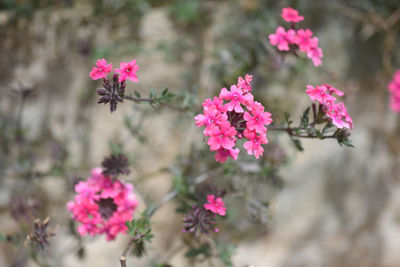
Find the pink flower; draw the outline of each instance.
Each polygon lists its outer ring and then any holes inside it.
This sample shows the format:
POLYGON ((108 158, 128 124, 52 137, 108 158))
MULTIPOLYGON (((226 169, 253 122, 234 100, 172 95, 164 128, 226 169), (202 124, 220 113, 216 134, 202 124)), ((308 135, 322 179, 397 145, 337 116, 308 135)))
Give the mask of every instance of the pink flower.
POLYGON ((225 112, 226 110, 226 108, 223 103, 223 100, 215 96, 214 96, 212 100, 210 99, 206 99, 203 104, 202 103, 204 109, 209 108, 214 108, 221 112, 225 112))
POLYGON ((125 81, 128 79, 129 79, 134 82, 138 82, 138 78, 136 74, 137 70, 138 72, 139 67, 136 63, 136 60, 132 60, 131 62, 121 62, 120 65, 120 69, 115 69, 115 73, 116 72, 120 74, 119 78, 119 82, 125 81))
POLYGON ((310 85, 307 85, 306 93, 310 96, 311 100, 318 101, 322 106, 323 110, 337 128, 346 128, 353 129, 353 124, 352 119, 348 113, 346 108, 343 102, 336 103, 336 98, 331 94, 335 94, 339 96, 343 96, 345 94, 339 90, 328 84, 324 84, 319 86, 317 84, 314 89, 314 87, 310 85))
POLYGON ((204 208, 207 210, 209 210, 214 213, 223 216, 227 215, 226 214, 226 210, 227 208, 223 205, 225 205, 221 197, 216 198, 215 195, 208 195, 207 198, 207 202, 209 203, 204 204, 204 208))
POLYGON ((232 159, 236 160, 240 151, 238 148, 226 150, 228 149, 223 149, 218 150, 216 154, 215 155, 215 159, 217 162, 224 163, 228 158, 229 157, 234 158, 232 159))
POLYGON ((352 129, 353 127, 353 123, 351 118, 348 114, 347 110, 344 105, 342 101, 338 103, 333 103, 327 106, 326 109, 326 113, 328 117, 332 119, 332 123, 338 128, 345 128, 352 129))
POLYGON ((89 75, 93 80, 102 79, 102 78, 106 78, 108 73, 110 73, 112 68, 112 64, 107 64, 106 60, 104 59, 98 59, 96 65, 97 66, 93 68, 89 75))
POLYGON ((262 155, 263 155, 264 150, 261 144, 267 144, 268 142, 267 138, 265 133, 260 134, 256 135, 258 134, 254 131, 251 131, 247 129, 244 132, 244 136, 250 140, 244 143, 244 147, 247 151, 249 155, 254 155, 257 159, 262 155))
POLYGON ((309 50, 311 38, 313 34, 311 30, 307 29, 306 30, 302 29, 299 29, 296 34, 295 43, 299 46, 299 50, 303 52, 307 52, 309 50))
POLYGON ((276 46, 277 46, 278 50, 285 51, 290 51, 289 44, 294 44, 295 42, 296 35, 296 31, 292 29, 291 29, 286 32, 284 28, 280 26, 281 27, 278 27, 275 34, 271 34, 270 33, 269 38, 271 45, 276 46))
POLYGON ((244 79, 241 77, 238 78, 238 80, 237 87, 241 88, 244 94, 245 93, 250 92, 252 91, 252 87, 251 83, 253 79, 253 76, 248 74, 246 74, 244 79))
POLYGON ((258 133, 265 133, 267 130, 265 126, 265 125, 269 125, 273 121, 271 117, 271 114, 267 112, 264 112, 264 106, 257 102, 254 102, 251 108, 251 115, 248 111, 244 113, 244 118, 246 121, 246 125, 249 130, 254 130, 258 133))
POLYGON ((253 101, 253 95, 248 93, 244 95, 241 89, 235 85, 232 85, 229 92, 226 88, 222 89, 219 96, 220 99, 226 100, 230 101, 230 102, 226 104, 227 110, 229 111, 233 111, 233 110, 238 113, 243 113, 244 111, 241 105, 241 104, 244 105, 248 104, 253 101))
POLYGON ((210 137, 208 140, 207 144, 210 145, 210 150, 212 151, 216 151, 222 148, 229 150, 232 149, 235 144, 235 140, 236 140, 235 136, 237 132, 236 132, 235 128, 231 126, 229 122, 224 122, 219 125, 220 126, 212 125, 211 125, 208 131, 210 137))
POLYGON ((200 127, 205 126, 203 133, 208 138, 207 143, 210 147, 210 151, 216 151, 215 160, 221 163, 223 163, 230 157, 236 160, 240 151, 238 148, 233 148, 236 144, 236 140, 244 138, 243 132, 254 132, 255 136, 251 135, 252 139, 245 145, 257 159, 263 152, 263 148, 258 145, 267 143, 266 134, 267 129, 265 126, 270 124, 272 121, 270 113, 264 111, 264 106, 258 102, 254 102, 251 87, 252 75, 246 74, 245 78, 239 77, 237 85, 232 85, 229 92, 226 88, 222 89, 218 97, 212 99, 206 99, 203 104, 203 113, 195 116, 195 124, 200 127))
POLYGON ((343 96, 344 94, 345 93, 341 91, 328 84, 323 84, 322 86, 326 87, 328 91, 332 94, 336 94, 338 96, 343 96))
POLYGON ((310 40, 309 45, 307 52, 307 56, 311 59, 312 59, 314 65, 317 66, 321 65, 322 63, 321 59, 323 56, 322 49, 318 47, 318 39, 319 38, 315 37, 310 40))
POLYGON ((106 234, 107 240, 113 240, 119 232, 126 232, 125 222, 132 219, 133 213, 138 203, 135 195, 134 195, 132 186, 116 179, 113 180, 109 177, 102 175, 102 168, 96 168, 92 170, 92 175, 85 181, 78 183, 75 187, 76 194, 74 200, 67 203, 67 208, 71 213, 73 219, 82 224, 78 228, 79 235, 91 235, 106 234))
POLYGON ((323 85, 319 86, 318 85, 314 88, 313 86, 309 85, 307 85, 307 88, 306 93, 310 96, 311 100, 316 101, 317 101, 321 104, 331 103, 336 101, 336 98, 331 95, 328 90, 326 86, 323 85))
POLYGON ((396 113, 400 113, 400 70, 397 70, 394 75, 392 80, 388 85, 388 89, 390 93, 390 107, 392 110, 392 111, 396 113))
POLYGON ((298 11, 290 7, 289 7, 281 9, 283 10, 281 15, 284 20, 288 22, 291 22, 296 23, 301 21, 304 20, 304 17, 299 15, 298 11))

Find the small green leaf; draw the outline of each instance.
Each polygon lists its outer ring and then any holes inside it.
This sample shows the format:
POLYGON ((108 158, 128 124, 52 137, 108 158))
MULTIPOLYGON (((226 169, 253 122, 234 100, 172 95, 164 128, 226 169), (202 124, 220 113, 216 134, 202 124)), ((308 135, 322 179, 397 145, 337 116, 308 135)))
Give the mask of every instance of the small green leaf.
POLYGON ((285 120, 288 126, 290 126, 293 122, 294 121, 290 120, 290 116, 289 113, 285 112, 284 116, 285 114, 285 120))
POLYGON ((137 91, 135 89, 134 93, 136 97, 140 98, 141 96, 141 94, 137 91))
POLYGON ((209 256, 211 251, 210 245, 208 244, 203 244, 201 247, 197 248, 191 248, 185 255, 185 257, 190 258, 194 258, 200 255, 202 255, 209 256))
POLYGON ((298 149, 299 151, 303 151, 304 150, 301 144, 301 141, 298 139, 292 139, 293 142, 297 150, 298 149))
POLYGON ((308 126, 309 119, 308 117, 310 109, 310 107, 308 107, 304 112, 301 118, 301 122, 300 125, 305 128, 306 127, 308 126))

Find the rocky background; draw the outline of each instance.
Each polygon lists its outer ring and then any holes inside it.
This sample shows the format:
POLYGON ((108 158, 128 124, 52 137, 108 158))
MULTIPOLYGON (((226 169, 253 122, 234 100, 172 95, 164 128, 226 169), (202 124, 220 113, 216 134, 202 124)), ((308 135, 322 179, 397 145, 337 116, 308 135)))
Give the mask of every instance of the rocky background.
MULTIPOLYGON (((19 231, 19 226, 10 214, 10 206, 20 196, 32 195, 40 197, 39 217, 51 216, 51 226, 60 225, 50 247, 39 254, 49 266, 119 266, 118 259, 129 238, 121 235, 113 242, 106 242, 104 237, 76 239, 71 233, 69 216, 64 204, 73 197, 73 177, 86 177, 114 148, 122 147, 132 161, 131 174, 126 179, 134 184, 141 201, 138 209, 143 211, 146 198, 157 202, 170 190, 174 175, 158 170, 182 162, 194 150, 205 146, 200 129, 194 126, 193 112, 180 112, 165 108, 157 110, 142 104, 122 103, 112 115, 106 106, 96 104, 95 90, 100 84, 89 79, 88 74, 97 58, 105 57, 116 66, 122 60, 137 59, 139 82, 127 86, 146 95, 150 87, 161 90, 167 87, 182 100, 178 104, 198 111, 203 98, 213 96, 224 86, 234 83, 238 76, 249 72, 255 76, 254 91, 257 98, 261 99, 278 123, 283 121, 283 112, 288 111, 296 121, 310 100, 304 92, 306 84, 330 83, 346 93, 345 103, 355 123, 351 138, 355 148, 342 148, 333 140, 305 140, 303 153, 296 151, 285 134, 269 131, 267 150, 279 143, 286 162, 278 170, 284 186, 257 192, 270 204, 257 225, 242 219, 230 223, 235 226, 224 228, 221 232, 244 230, 258 234, 238 235, 234 241, 233 266, 286 266, 290 267, 331 266, 400 267, 400 116, 389 111, 387 85, 394 71, 400 67, 399 53, 400 5, 397 0, 339 1, 187 0, 107 0, 97 1, 63 0, 53 1, 3 0, 0 4, 0 231, 3 237, 19 231), (324 53, 323 65, 316 69, 308 59, 280 55, 268 44, 268 34, 284 23, 280 16, 281 8, 290 5, 297 8, 306 19, 302 23, 318 36, 324 53)), ((145 257, 138 259, 130 255, 127 266, 158 266, 164 262, 174 266, 195 265, 182 247, 181 215, 175 213, 175 202, 168 202, 153 217, 155 238, 145 257)), ((29 256, 29 247, 0 242, 0 266, 41 266, 29 256)), ((258 185, 254 179, 232 175, 232 180, 249 187, 258 185)), ((210 262, 196 262, 195 266, 225 266, 221 260, 214 259, 210 262)), ((250 212, 241 216, 248 219, 250 212)))

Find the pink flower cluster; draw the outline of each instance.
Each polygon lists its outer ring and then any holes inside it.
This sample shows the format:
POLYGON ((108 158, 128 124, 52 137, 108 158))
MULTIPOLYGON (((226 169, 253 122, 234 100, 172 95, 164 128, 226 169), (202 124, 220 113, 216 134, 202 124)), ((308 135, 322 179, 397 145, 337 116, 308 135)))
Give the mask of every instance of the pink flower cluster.
POLYGON ((391 82, 389 83, 388 87, 390 94, 391 92, 390 101, 390 106, 393 112, 400 113, 400 69, 396 71, 391 82))
POLYGON ((216 199, 215 195, 208 195, 207 198, 207 202, 209 203, 206 203, 202 206, 207 210, 209 210, 214 213, 219 215, 224 216, 226 215, 226 209, 224 202, 223 202, 221 197, 217 197, 216 199))
POLYGON ((312 31, 308 29, 295 29, 295 23, 301 21, 305 18, 299 15, 297 11, 289 7, 287 8, 283 8, 281 17, 286 21, 292 23, 292 28, 286 31, 283 26, 279 26, 276 30, 275 34, 270 34, 269 39, 272 46, 277 46, 278 50, 283 51, 287 51, 299 49, 302 52, 306 53, 308 58, 312 59, 314 65, 318 66, 322 64, 321 58, 323 57, 322 49, 319 46, 319 41, 317 37, 313 37, 312 31))
POLYGON ((133 186, 116 179, 113 180, 109 177, 102 175, 102 168, 94 168, 91 173, 91 177, 84 181, 79 182, 75 187, 76 194, 74 200, 67 203, 67 208, 72 214, 73 219, 81 223, 77 230, 81 236, 89 235, 93 236, 105 233, 107 240, 113 240, 119 232, 126 232, 127 228, 125 222, 132 219, 135 208, 139 204, 133 191, 133 186))
POLYGON ((337 98, 332 94, 336 94, 338 96, 342 96, 345 94, 339 90, 328 84, 324 84, 319 86, 317 85, 314 87, 310 85, 307 85, 306 93, 310 96, 311 100, 319 102, 327 116, 331 119, 332 123, 338 128, 346 128, 353 129, 353 124, 352 119, 349 115, 345 106, 343 102, 336 103, 337 98))
MULTIPOLYGON (((121 68, 113 70, 118 73, 119 73, 119 82, 122 82, 127 80, 128 79, 134 82, 138 82, 138 78, 136 74, 137 70, 138 72, 139 67, 136 63, 136 60, 133 60, 129 62, 122 62, 120 63, 120 67, 121 68)), ((107 77, 107 74, 111 72, 112 68, 112 64, 107 64, 106 60, 104 59, 98 59, 96 65, 92 70, 89 75, 93 80, 102 79, 107 77)))
POLYGON ((215 157, 216 161, 223 163, 230 157, 236 160, 240 151, 238 148, 234 148, 236 144, 237 139, 245 138, 249 141, 244 142, 244 147, 249 155, 254 155, 257 159, 262 155, 264 150, 261 145, 268 143, 266 132, 268 128, 264 127, 272 122, 271 114, 265 111, 263 105, 255 101, 251 92, 252 88, 251 84, 253 76, 246 74, 245 78, 239 77, 237 85, 232 85, 229 90, 222 88, 219 96, 212 99, 206 99, 203 104, 203 114, 200 114, 195 117, 196 122, 195 124, 199 127, 205 126, 204 135, 209 137, 207 144, 210 146, 210 151, 216 151, 215 157))

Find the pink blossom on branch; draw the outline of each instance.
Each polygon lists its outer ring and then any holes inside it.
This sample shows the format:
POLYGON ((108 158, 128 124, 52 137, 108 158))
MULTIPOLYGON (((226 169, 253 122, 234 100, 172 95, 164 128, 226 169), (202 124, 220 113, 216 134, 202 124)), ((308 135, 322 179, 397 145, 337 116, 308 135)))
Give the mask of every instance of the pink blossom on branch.
POLYGON ((272 121, 271 115, 269 112, 265 112, 264 110, 264 106, 258 102, 254 102, 251 106, 250 108, 251 112, 245 112, 244 117, 243 117, 246 121, 246 125, 249 130, 254 130, 258 133, 265 133, 267 130, 265 126, 271 124, 273 120, 272 121))
POLYGON ((281 15, 284 20, 288 22, 291 22, 296 23, 301 21, 304 20, 304 17, 299 15, 299 12, 296 10, 290 7, 285 7, 287 8, 283 8, 282 11, 281 15))
POLYGON ((286 32, 284 28, 280 26, 281 27, 278 27, 275 34, 271 34, 270 33, 269 38, 271 45, 276 46, 277 46, 278 50, 285 51, 289 51, 290 49, 289 45, 295 43, 296 34, 296 30, 290 29, 286 32))
POLYGON ((125 81, 128 79, 134 82, 138 82, 138 78, 136 74, 137 70, 138 72, 139 67, 136 63, 136 60, 133 60, 129 62, 121 62, 120 65, 120 69, 115 69, 115 72, 119 73, 119 82, 125 81))
POLYGON ((104 59, 98 59, 96 65, 97 66, 93 68, 89 75, 93 80, 102 79, 102 78, 106 78, 108 73, 110 73, 112 69, 112 64, 107 64, 106 60, 104 59))
POLYGON ((233 110, 238 113, 240 113, 244 112, 244 111, 241 105, 246 105, 252 102, 253 100, 253 95, 248 93, 247 94, 243 94, 243 90, 239 87, 235 85, 232 85, 229 92, 226 88, 222 89, 219 96, 220 99, 230 101, 226 106, 228 111, 233 111, 233 110))
POLYGON ((317 39, 319 38, 315 37, 310 40, 308 49, 307 50, 307 57, 311 58, 315 66, 319 66, 323 63, 322 62, 321 58, 323 57, 323 53, 321 48, 318 45, 319 40, 317 39))
POLYGON ((269 143, 268 142, 267 138, 265 133, 263 133, 257 134, 257 132, 246 129, 244 132, 244 136, 250 140, 246 142, 245 141, 244 146, 247 151, 249 155, 254 155, 257 159, 263 154, 264 150, 262 146, 260 145, 265 144, 269 143))
POLYGON ((236 160, 240 151, 235 145, 238 139, 247 139, 250 141, 245 143, 245 147, 250 155, 254 155, 257 159, 262 155, 264 150, 260 145, 268 143, 266 133, 267 129, 265 126, 272 123, 271 114, 265 111, 264 105, 254 101, 254 97, 251 93, 251 87, 252 75, 246 75, 244 79, 239 77, 237 86, 232 84, 230 92, 225 88, 222 89, 218 97, 212 99, 206 99, 203 104, 203 113, 195 116, 196 126, 200 127, 205 126, 203 133, 208 139, 207 143, 210 147, 210 151, 216 151, 215 160, 223 164, 229 157, 236 160), (254 132, 255 136, 251 135, 250 132, 254 132))
POLYGON ((82 181, 75 186, 76 193, 74 200, 67 203, 67 209, 72 213, 72 218, 82 224, 78 228, 78 233, 83 236, 88 235, 92 236, 102 234, 106 234, 107 240, 113 240, 119 232, 125 233, 127 229, 125 222, 131 219, 138 203, 137 199, 133 192, 133 186, 125 183, 117 179, 112 180, 111 178, 102 174, 102 168, 94 168, 90 177, 86 181, 82 181))
POLYGON ((314 87, 308 84, 306 92, 309 95, 311 100, 316 101, 321 105, 323 110, 334 125, 338 128, 346 128, 353 129, 353 124, 352 119, 348 113, 346 108, 343 102, 336 103, 337 98, 331 94, 335 94, 339 96, 343 96, 345 94, 339 90, 328 84, 321 85, 317 85, 314 87))
POLYGON ((319 46, 319 41, 317 37, 313 37, 312 31, 308 29, 301 29, 295 30, 295 26, 294 23, 298 22, 304 19, 304 16, 299 16, 298 11, 289 7, 287 8, 283 8, 282 13, 282 18, 288 22, 292 22, 292 28, 286 31, 284 27, 280 26, 277 28, 275 33, 269 35, 269 41, 272 46, 276 46, 278 50, 283 51, 292 51, 296 55, 297 49, 302 52, 306 53, 308 58, 312 59, 314 65, 319 67, 322 63, 323 54, 322 50, 319 46))
POLYGON ((226 209, 224 202, 223 202, 221 197, 217 197, 216 199, 215 195, 208 195, 207 198, 207 202, 209 203, 204 204, 204 208, 207 210, 209 210, 214 213, 219 215, 224 216, 226 215, 226 209))
POLYGON ((241 77, 238 78, 237 88, 238 87, 243 89, 241 90, 245 93, 250 92, 252 91, 252 87, 251 83, 253 79, 253 76, 248 74, 246 74, 244 79, 241 77))
POLYGON ((307 29, 298 29, 297 32, 295 40, 295 42, 298 46, 300 51, 305 52, 307 52, 310 46, 310 44, 311 38, 313 34, 311 30, 307 29))
POLYGON ((240 151, 239 148, 231 149, 227 149, 221 148, 223 149, 219 149, 215 155, 215 159, 217 162, 224 163, 228 158, 229 157, 233 158, 235 161, 238 157, 238 155, 240 151))

